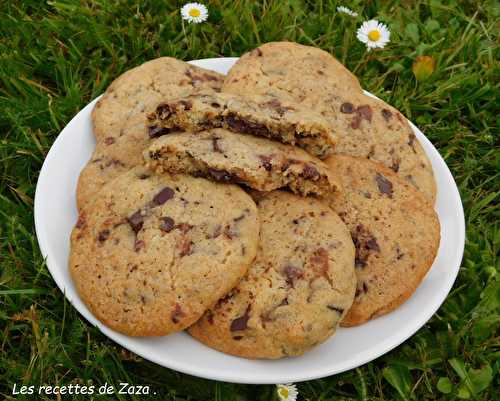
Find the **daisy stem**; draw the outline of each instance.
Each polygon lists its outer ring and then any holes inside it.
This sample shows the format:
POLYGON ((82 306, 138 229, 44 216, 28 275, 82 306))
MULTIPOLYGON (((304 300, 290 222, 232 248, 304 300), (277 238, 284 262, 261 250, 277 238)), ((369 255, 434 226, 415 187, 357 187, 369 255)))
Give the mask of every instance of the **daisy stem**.
POLYGON ((188 40, 185 28, 184 20, 181 20, 182 29, 184 37, 184 40, 186 44, 187 47, 188 45, 188 40))

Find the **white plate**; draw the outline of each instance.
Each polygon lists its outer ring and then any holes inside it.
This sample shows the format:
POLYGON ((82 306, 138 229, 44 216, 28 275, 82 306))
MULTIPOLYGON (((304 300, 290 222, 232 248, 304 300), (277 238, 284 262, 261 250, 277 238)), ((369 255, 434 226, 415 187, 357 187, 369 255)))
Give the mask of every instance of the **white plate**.
MULTIPOLYGON (((256 384, 296 382, 324 377, 354 368, 375 359, 402 343, 427 322, 440 306, 449 292, 458 273, 463 252, 465 231, 464 216, 459 193, 453 178, 444 161, 428 139, 416 127, 411 125, 432 163, 437 183, 438 191, 436 207, 441 223, 441 243, 437 257, 430 271, 414 295, 396 311, 355 328, 342 328, 328 341, 302 356, 273 361, 251 360, 230 356, 208 348, 184 333, 157 338, 133 338, 118 333, 101 324, 90 312, 77 295, 68 270, 69 240, 71 230, 77 219, 75 192, 79 173, 90 157, 95 145, 92 133, 90 113, 97 99, 89 104, 74 117, 56 139, 45 160, 37 184, 35 200, 35 221, 36 231, 42 254, 47 258, 47 266, 58 286, 75 308, 90 322, 95 325, 107 336, 131 351, 160 365, 196 376, 224 381, 256 384)), ((192 64, 226 74, 237 58, 193 60, 192 64)))

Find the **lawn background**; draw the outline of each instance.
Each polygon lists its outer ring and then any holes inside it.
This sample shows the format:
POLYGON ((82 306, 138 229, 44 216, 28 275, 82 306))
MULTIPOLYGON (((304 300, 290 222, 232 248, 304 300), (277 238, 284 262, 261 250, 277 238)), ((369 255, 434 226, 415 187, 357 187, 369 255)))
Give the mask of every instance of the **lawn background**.
MULTIPOLYGON (((151 386, 164 395, 153 400, 271 400, 275 395, 274 386, 235 385, 198 379, 160 367, 131 354, 88 325, 65 300, 45 266, 34 233, 33 200, 38 173, 51 144, 68 121, 122 72, 149 59, 167 55, 185 60, 223 56, 238 56, 266 41, 290 40, 323 48, 336 56, 361 79, 363 87, 395 106, 416 123, 440 151, 458 183, 466 213, 467 241, 462 268, 451 293, 436 315, 411 339, 378 360, 340 375, 298 384, 302 399, 317 400, 453 400, 459 398, 483 400, 499 399, 499 319, 500 291, 498 280, 500 157, 498 136, 499 110, 499 3, 487 1, 369 1, 365 2, 307 1, 210 1, 208 21, 198 26, 182 24, 179 9, 183 2, 161 1, 0 1, 0 398, 11 399, 12 384, 59 385, 72 383, 117 384, 121 381, 151 386), (368 52, 354 35, 362 20, 376 18, 390 25, 391 43, 383 50, 368 52), (411 66, 419 55, 429 55, 437 61, 435 70, 428 80, 416 80, 411 66), (336 6, 344 4, 361 14, 357 19, 335 12, 336 6)), ((118 395, 93 398, 97 400, 141 399, 118 395)))

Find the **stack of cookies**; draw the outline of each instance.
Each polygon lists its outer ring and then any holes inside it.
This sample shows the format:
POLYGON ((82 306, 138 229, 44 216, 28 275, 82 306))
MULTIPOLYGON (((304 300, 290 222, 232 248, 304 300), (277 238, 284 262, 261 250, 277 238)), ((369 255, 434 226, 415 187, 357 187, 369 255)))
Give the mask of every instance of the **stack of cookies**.
POLYGON ((216 350, 243 357, 272 359, 301 354, 331 337, 339 326, 356 326, 395 309, 411 296, 432 264, 440 242, 440 225, 433 207, 436 191, 431 165, 404 116, 380 100, 365 96, 356 77, 329 54, 318 49, 284 42, 268 43, 242 56, 225 77, 171 58, 155 59, 125 73, 112 83, 93 111, 93 126, 97 144, 93 156, 80 175, 77 193, 79 218, 71 237, 70 271, 82 299, 99 320, 115 330, 133 336, 161 336, 187 329, 193 337, 216 350))

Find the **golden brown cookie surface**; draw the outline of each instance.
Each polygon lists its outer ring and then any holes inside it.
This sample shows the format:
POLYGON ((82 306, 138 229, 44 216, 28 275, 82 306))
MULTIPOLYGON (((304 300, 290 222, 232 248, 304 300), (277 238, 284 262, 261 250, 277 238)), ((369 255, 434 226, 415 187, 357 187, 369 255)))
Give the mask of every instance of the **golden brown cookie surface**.
POLYGON ((347 228, 336 214, 325 204, 315 198, 301 198, 287 192, 276 191, 256 196, 261 226, 260 243, 256 259, 245 277, 231 293, 223 298, 194 325, 189 330, 190 334, 209 346, 224 352, 249 358, 268 358, 272 359, 301 354, 330 337, 335 331, 338 324, 351 305, 355 293, 354 247, 347 228))
POLYGON ((79 181, 77 191, 77 202, 80 209, 93 199, 94 194, 108 181, 142 162, 142 152, 149 142, 149 137, 145 128, 146 116, 161 101, 181 96, 185 96, 199 90, 207 91, 220 89, 222 78, 220 74, 197 67, 173 58, 164 57, 149 61, 124 73, 113 82, 95 106, 92 113, 93 130, 97 141, 96 148, 89 162, 82 172, 79 181))
POLYGON ((223 92, 261 94, 285 99, 289 98, 303 106, 321 114, 330 121, 337 141, 334 153, 371 159, 379 162, 390 168, 409 183, 416 187, 434 203, 436 192, 436 186, 431 165, 425 153, 404 116, 392 107, 379 100, 364 95, 357 79, 341 64, 329 54, 319 49, 288 42, 266 43, 241 57, 228 73, 223 86, 223 92))
POLYGON ((115 330, 133 336, 163 335, 182 330, 193 323, 221 297, 237 284, 255 257, 258 240, 259 224, 255 203, 243 190, 235 186, 213 183, 201 178, 179 175, 174 177, 169 175, 156 176, 141 167, 136 167, 107 184, 99 193, 92 205, 83 211, 71 237, 70 271, 81 298, 98 319, 115 330))
POLYGON ((356 248, 356 272, 358 281, 355 302, 341 325, 347 326, 358 325, 370 319, 392 311, 412 295, 432 265, 438 249, 440 240, 440 224, 436 213, 427 198, 391 170, 377 163, 364 159, 345 156, 333 156, 325 161, 338 175, 342 182, 343 188, 342 196, 335 196, 332 206, 349 228, 356 248))

